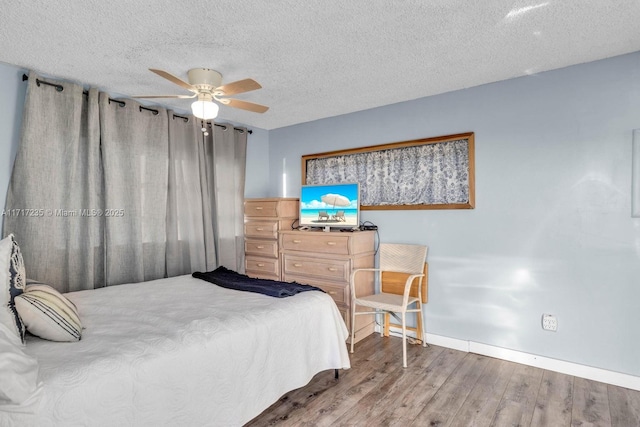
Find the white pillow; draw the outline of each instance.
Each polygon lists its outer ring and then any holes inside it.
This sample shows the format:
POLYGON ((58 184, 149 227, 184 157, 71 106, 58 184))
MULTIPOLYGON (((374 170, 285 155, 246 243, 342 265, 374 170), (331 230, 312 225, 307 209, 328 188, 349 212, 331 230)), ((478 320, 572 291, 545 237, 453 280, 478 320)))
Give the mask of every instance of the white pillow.
POLYGON ((23 292, 26 284, 26 278, 23 260, 19 247, 12 233, 11 234, 4 239, 0 240, 0 324, 4 325, 18 337, 24 343, 25 328, 15 307, 15 298, 23 292))
POLYGON ((82 327, 76 306, 64 296, 49 285, 39 283, 27 285, 25 292, 14 299, 16 307, 28 331, 32 334, 47 340, 64 342, 77 341, 81 339, 82 327))
POLYGON ((5 325, 0 324, 0 406, 10 404, 18 405, 24 402, 37 391, 37 383, 38 367, 37 360, 24 352, 24 346, 14 332, 5 325))

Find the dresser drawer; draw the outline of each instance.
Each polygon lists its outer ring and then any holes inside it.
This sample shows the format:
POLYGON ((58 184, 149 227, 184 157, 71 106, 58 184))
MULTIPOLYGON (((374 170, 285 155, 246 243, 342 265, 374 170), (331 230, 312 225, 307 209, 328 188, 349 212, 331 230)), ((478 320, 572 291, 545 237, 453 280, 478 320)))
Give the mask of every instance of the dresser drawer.
POLYGON ((306 284, 319 287, 332 297, 335 302, 340 306, 344 306, 350 300, 348 296, 350 291, 349 284, 341 284, 329 283, 306 276, 300 276, 284 273, 284 281, 290 282, 294 281, 302 284, 306 284))
POLYGON ((322 284, 319 283, 314 285, 322 289, 332 297, 336 303, 342 304, 346 304, 348 300, 346 294, 348 291, 348 287, 322 284))
POLYGON ((278 258, 278 244, 276 240, 263 240, 245 239, 245 254, 271 258, 278 258))
POLYGON ((246 220, 244 226, 244 230, 245 236, 251 238, 251 237, 264 238, 277 239, 278 234, 279 222, 278 220, 246 220))
POLYGON ((265 275, 270 275, 275 277, 279 277, 279 263, 278 259, 274 259, 264 258, 252 256, 246 256, 245 261, 245 269, 248 275, 252 275, 248 273, 251 272, 259 273, 265 275))
POLYGON ((286 253, 283 256, 283 271, 285 276, 290 275, 302 276, 311 278, 315 277, 331 281, 336 281, 342 283, 348 283, 350 272, 350 259, 332 259, 314 258, 294 255, 286 253))
POLYGON ((259 201, 245 201, 245 215, 252 217, 278 217, 277 211, 278 201, 259 201))
POLYGON ((305 232, 282 234, 282 249, 287 250, 311 252, 344 255, 349 255, 349 236, 343 236, 344 233, 305 232))

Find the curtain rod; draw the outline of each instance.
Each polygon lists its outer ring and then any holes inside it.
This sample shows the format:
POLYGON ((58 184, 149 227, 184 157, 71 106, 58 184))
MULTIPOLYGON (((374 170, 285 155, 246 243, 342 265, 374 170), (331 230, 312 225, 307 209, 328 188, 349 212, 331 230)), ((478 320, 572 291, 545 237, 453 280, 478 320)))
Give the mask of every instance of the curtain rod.
MULTIPOLYGON (((64 87, 59 84, 47 82, 36 78, 36 83, 38 87, 42 84, 54 87, 58 92, 63 91, 64 87)), ((118 104, 120 107, 124 107, 127 103, 125 101, 109 98, 109 103, 113 102, 118 104)), ((151 111, 154 115, 158 115, 159 111, 155 109, 142 106, 139 106, 140 111, 144 110, 151 111)), ((181 116, 176 114, 172 114, 174 118, 181 118, 188 122, 189 117, 181 116)), ((220 127, 227 128, 227 125, 212 122, 206 122, 210 125, 212 123, 216 126, 220 127)), ((22 81, 28 81, 28 75, 23 73, 22 81)), ((245 131, 244 129, 233 127, 233 129, 241 132, 245 131)), ((88 95, 88 91, 83 91, 83 95, 88 95)), ((246 131, 251 134, 254 132, 250 129, 246 131)))
MULTIPOLYGON (((215 122, 207 122, 207 123, 210 127, 212 123, 216 126, 225 128, 225 130, 228 126, 229 125, 215 123, 215 122)), ((173 118, 179 118, 183 119, 186 123, 189 119, 189 117, 183 116, 177 114, 173 114, 173 118)), ((245 129, 233 127, 233 129, 238 131, 242 133, 245 132, 245 129)), ((249 129, 248 128, 247 132, 252 135, 253 131, 249 129)))

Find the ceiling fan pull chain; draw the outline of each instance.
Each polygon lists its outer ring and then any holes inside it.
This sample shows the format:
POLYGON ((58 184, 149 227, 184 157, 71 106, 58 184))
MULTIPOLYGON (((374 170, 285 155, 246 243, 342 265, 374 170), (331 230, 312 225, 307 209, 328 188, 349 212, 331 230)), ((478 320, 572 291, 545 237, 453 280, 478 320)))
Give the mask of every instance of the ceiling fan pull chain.
POLYGON ((208 136, 209 134, 207 130, 205 121, 203 120, 201 120, 201 131, 203 132, 204 136, 208 136))

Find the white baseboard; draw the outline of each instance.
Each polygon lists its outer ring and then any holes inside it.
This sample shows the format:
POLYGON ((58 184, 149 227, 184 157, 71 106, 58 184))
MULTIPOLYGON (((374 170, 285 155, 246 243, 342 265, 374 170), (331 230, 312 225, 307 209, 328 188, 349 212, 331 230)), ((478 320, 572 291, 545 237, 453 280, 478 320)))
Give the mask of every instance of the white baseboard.
MULTIPOLYGON (((495 346, 437 335, 427 333, 427 343, 461 351, 474 353, 561 373, 640 391, 640 377, 603 369, 560 360, 495 346)), ((390 333, 394 336, 401 337, 401 332, 393 327, 390 333)), ((415 333, 409 331, 407 335, 415 337, 415 333)), ((379 334, 379 326, 375 329, 379 334)))

